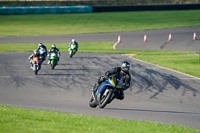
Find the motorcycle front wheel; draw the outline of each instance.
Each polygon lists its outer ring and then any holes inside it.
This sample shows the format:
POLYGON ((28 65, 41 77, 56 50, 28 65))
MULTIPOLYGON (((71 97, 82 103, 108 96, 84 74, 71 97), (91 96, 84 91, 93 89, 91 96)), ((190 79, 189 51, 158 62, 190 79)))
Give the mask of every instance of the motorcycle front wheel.
POLYGON ((52 61, 51 63, 52 71, 55 67, 55 61, 52 61))
MULTIPOLYGON (((110 90, 105 94, 101 95, 99 106, 99 108, 103 109, 101 108, 103 108, 108 104, 113 93, 113 90, 112 89, 108 89, 110 90)), ((106 92, 105 90, 104 94, 106 92)))
POLYGON ((34 66, 34 72, 36 76, 38 71, 37 69, 37 65, 34 66))

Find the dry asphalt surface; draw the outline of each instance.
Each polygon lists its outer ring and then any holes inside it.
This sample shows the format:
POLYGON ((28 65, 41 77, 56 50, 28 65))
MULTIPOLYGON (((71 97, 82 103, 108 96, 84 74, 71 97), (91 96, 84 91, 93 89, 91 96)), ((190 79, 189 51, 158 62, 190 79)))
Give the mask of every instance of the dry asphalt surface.
MULTIPOLYGON (((61 58, 58 66, 53 70, 44 62, 37 76, 33 73, 29 66, 28 57, 31 53, 4 52, 4 53, 0 53, 0 104, 5 105, 13 105, 19 107, 33 108, 49 110, 60 112, 83 114, 95 116, 111 117, 125 119, 151 121, 194 127, 200 129, 200 79, 137 60, 120 54, 88 53, 77 53, 71 60, 67 53, 61 53, 61 58), (118 66, 123 60, 128 60, 131 64, 131 77, 132 75, 131 87, 125 91, 125 99, 121 101, 119 100, 115 100, 103 109, 97 108, 93 109, 89 107, 88 103, 91 97, 91 88, 93 83, 97 82, 98 77, 104 74, 105 72, 113 67, 118 66)), ((121 35, 122 42, 116 47, 118 48, 151 49, 160 49, 198 51, 200 43, 199 40, 192 40, 193 32, 199 32, 200 27, 191 27, 189 28, 182 28, 158 30, 153 30, 133 32, 112 33, 98 34, 71 35, 48 37, 49 36, 33 37, 0 37, 0 44, 9 43, 27 43, 50 42, 54 43, 59 42, 69 42, 72 37, 79 41, 109 41, 116 42, 118 34, 121 35), (172 42, 167 42, 169 31, 172 33, 172 42), (146 32, 148 41, 143 43, 143 34, 146 32)))

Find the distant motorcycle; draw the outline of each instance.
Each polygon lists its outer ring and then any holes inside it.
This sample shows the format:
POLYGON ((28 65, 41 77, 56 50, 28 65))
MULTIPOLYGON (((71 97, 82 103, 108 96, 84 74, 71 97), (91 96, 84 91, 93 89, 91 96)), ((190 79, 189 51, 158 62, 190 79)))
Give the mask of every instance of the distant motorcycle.
POLYGON ((40 55, 41 64, 43 61, 44 61, 47 55, 47 51, 43 48, 40 48, 38 52, 40 55))
POLYGON ((50 61, 50 65, 52 69, 54 69, 58 62, 58 57, 56 53, 57 52, 53 52, 49 53, 50 55, 49 59, 50 61))
POLYGON ((35 74, 36 75, 37 75, 39 70, 40 70, 40 66, 38 57, 33 57, 32 62, 32 69, 35 74))
POLYGON ((77 45, 71 44, 70 45, 68 51, 68 52, 70 56, 71 59, 72 57, 77 51, 77 45))
POLYGON ((119 91, 120 89, 124 89, 123 81, 122 80, 120 75, 118 74, 114 74, 112 75, 104 82, 100 85, 96 91, 95 93, 94 91, 95 85, 93 86, 92 91, 92 97, 90 101, 89 102, 89 106, 92 108, 96 108, 94 107, 99 106, 99 108, 103 108, 119 95, 119 91))

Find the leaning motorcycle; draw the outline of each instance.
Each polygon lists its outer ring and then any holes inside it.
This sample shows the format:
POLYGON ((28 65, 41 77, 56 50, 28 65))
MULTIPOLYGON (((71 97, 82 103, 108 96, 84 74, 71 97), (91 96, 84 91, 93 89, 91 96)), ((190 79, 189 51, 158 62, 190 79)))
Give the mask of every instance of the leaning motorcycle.
POLYGON ((96 91, 94 90, 95 86, 95 85, 93 86, 92 91, 92 97, 90 101, 89 100, 89 105, 91 108, 95 108, 95 107, 99 106, 99 108, 103 108, 119 95, 119 90, 123 90, 124 88, 123 82, 121 77, 120 74, 114 74, 112 75, 104 82, 98 87, 96 91))
POLYGON ((68 51, 68 52, 70 56, 71 59, 74 54, 75 54, 77 50, 77 46, 72 44, 70 44, 68 51))
POLYGON ((49 53, 50 55, 49 54, 50 65, 53 70, 57 64, 58 60, 58 58, 56 52, 49 53))
POLYGON ((40 70, 40 66, 38 57, 33 57, 31 64, 32 62, 32 69, 35 74, 36 75, 37 75, 39 70, 40 70))
POLYGON ((47 55, 47 51, 43 48, 40 48, 38 52, 40 55, 41 64, 43 61, 44 61, 47 55))

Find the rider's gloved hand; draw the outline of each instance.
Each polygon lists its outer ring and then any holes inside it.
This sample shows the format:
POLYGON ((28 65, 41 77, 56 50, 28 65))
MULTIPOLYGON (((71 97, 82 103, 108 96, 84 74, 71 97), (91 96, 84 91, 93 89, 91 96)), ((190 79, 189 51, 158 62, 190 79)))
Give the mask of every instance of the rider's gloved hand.
POLYGON ((107 79, 103 76, 101 76, 100 79, 101 81, 105 81, 103 80, 107 79))
POLYGON ((108 77, 110 76, 110 71, 108 71, 104 74, 108 77))
POLYGON ((101 76, 98 80, 98 84, 100 84, 106 80, 107 79, 103 76, 101 76))

